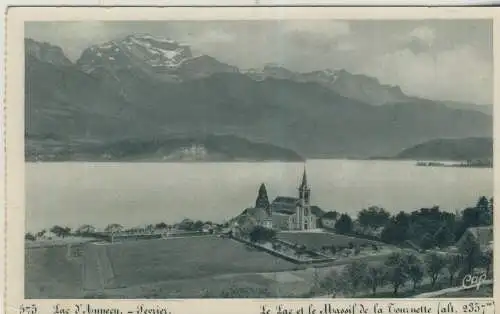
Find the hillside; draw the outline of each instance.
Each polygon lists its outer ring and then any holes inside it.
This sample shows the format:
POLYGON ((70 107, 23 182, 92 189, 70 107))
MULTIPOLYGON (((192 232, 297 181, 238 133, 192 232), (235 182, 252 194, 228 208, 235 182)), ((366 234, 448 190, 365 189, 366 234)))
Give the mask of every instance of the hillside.
POLYGON ((401 159, 428 160, 464 160, 487 159, 493 159, 493 138, 466 138, 464 139, 439 139, 426 142, 404 150, 395 157, 401 159))
POLYGON ((88 48, 75 64, 70 63, 58 47, 27 40, 30 46, 26 58, 26 137, 33 153, 33 147, 50 146, 52 142, 97 143, 113 143, 134 139, 144 142, 150 142, 157 138, 190 137, 193 133, 208 136, 216 134, 227 134, 256 143, 265 143, 293 151, 306 158, 365 158, 371 156, 391 156, 408 147, 437 138, 491 137, 492 132, 492 116, 477 111, 453 109, 443 103, 420 99, 407 99, 397 102, 403 95, 398 87, 382 86, 376 80, 339 71, 334 89, 319 81, 298 79, 294 76, 286 77, 288 72, 256 78, 209 56, 194 56, 188 47, 169 40, 157 39, 144 35, 133 35, 119 40, 88 48), (362 97, 354 93, 359 90, 364 92, 362 97), (391 103, 379 104, 384 99, 391 103))
POLYGON ((70 142, 47 141, 47 139, 37 140, 29 139, 25 156, 27 161, 70 161, 75 160, 98 161, 218 161, 267 161, 271 160, 282 161, 303 161, 302 157, 291 150, 264 143, 258 143, 232 136, 221 135, 215 136, 184 137, 148 140, 125 140, 99 143, 74 141, 70 142))

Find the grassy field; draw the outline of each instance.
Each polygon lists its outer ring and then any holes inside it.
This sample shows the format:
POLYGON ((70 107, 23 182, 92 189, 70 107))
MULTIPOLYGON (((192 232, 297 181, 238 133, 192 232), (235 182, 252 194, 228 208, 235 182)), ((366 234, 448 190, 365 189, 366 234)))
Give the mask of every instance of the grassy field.
POLYGON ((186 238, 127 242, 106 246, 115 277, 110 287, 117 288, 154 282, 204 277, 221 274, 266 272, 297 269, 297 265, 285 261, 232 240, 215 237, 188 237, 186 238))
POLYGON ((351 241, 354 245, 361 244, 376 244, 381 245, 382 243, 366 239, 352 237, 338 234, 328 233, 294 232, 281 232, 277 235, 279 239, 293 243, 296 243, 300 245, 305 245, 308 249, 319 250, 324 246, 329 246, 334 245, 339 246, 343 246, 347 247, 351 241))
MULTIPOLYGON (((268 294, 260 297, 300 297, 309 291, 316 275, 323 277, 332 268, 343 267, 334 265, 316 270, 308 269, 286 261, 233 240, 207 236, 152 240, 134 241, 104 245, 94 244, 82 244, 83 255, 68 258, 66 247, 34 248, 26 249, 26 293, 28 298, 77 298, 90 297, 121 298, 181 298, 220 297, 222 292, 232 287, 247 287, 266 290, 268 294)), ((325 234, 297 234, 312 241, 319 235, 331 242, 332 236, 348 242, 354 240, 348 237, 325 234)))
POLYGON ((268 292, 258 296, 261 297, 300 297, 310 290, 312 277, 309 270, 301 270, 299 271, 289 271, 277 273, 258 273, 250 274, 246 273, 226 275, 218 275, 207 277, 165 281, 117 289, 106 289, 103 294, 108 298, 153 298, 158 299, 181 298, 222 298, 223 292, 232 287, 261 289, 268 292))
POLYGON ((33 248, 25 250, 25 294, 26 298, 78 298, 83 296, 82 283, 82 259, 77 257, 68 259, 66 255, 67 251, 66 247, 53 247, 49 248, 33 248))

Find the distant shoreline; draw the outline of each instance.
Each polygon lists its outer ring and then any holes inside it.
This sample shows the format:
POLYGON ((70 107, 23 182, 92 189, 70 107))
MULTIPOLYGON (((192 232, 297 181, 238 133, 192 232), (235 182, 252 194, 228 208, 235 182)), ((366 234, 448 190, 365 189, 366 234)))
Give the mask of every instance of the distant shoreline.
POLYGON ((303 163, 307 160, 281 160, 277 159, 273 160, 231 160, 209 161, 204 161, 202 160, 198 161, 176 160, 150 160, 144 159, 146 160, 59 160, 61 161, 55 160, 38 161, 32 160, 25 160, 25 163, 35 164, 64 163, 148 163, 157 164, 161 163, 170 164, 180 164, 178 163, 187 164, 209 164, 232 163, 296 163, 303 163))
MULTIPOLYGON (((304 163, 312 161, 375 161, 400 162, 412 162, 417 163, 422 161, 418 159, 411 159, 387 157, 352 158, 346 157, 333 157, 331 158, 309 158, 301 160, 288 160, 276 159, 254 160, 245 160, 241 159, 237 160, 192 160, 194 161, 186 160, 150 160, 146 159, 126 160, 103 160, 99 159, 93 160, 30 160, 25 159, 25 163, 29 163, 33 164, 38 163, 167 163, 174 164, 172 163, 199 164, 222 163, 304 163)), ((438 160, 426 161, 427 162, 431 162, 442 163, 447 167, 452 167, 452 165, 447 165, 443 163, 459 163, 465 161, 461 160, 444 160, 436 159, 438 160)), ((467 167, 458 165, 455 167, 467 167)))

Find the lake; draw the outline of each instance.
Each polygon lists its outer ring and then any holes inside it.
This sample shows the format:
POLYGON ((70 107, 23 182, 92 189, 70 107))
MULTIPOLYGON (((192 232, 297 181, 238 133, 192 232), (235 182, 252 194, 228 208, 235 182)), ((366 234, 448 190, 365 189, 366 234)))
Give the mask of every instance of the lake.
MULTIPOLYGON (((119 223, 129 227, 159 222, 174 223, 186 218, 215 221, 219 222, 237 215, 245 208, 253 205, 261 182, 266 184, 270 201, 278 195, 296 196, 303 169, 303 163, 266 162, 262 163, 102 163, 63 162, 59 163, 26 163, 26 222, 28 231, 37 231, 58 224, 75 228, 83 224, 91 224, 97 227, 104 227, 110 223, 119 223)), ((478 168, 416 167, 414 161, 308 160, 307 165, 308 180, 311 186, 312 203, 326 210, 335 210, 355 215, 360 209, 375 205, 383 207, 391 212, 410 211, 424 207, 438 205, 444 210, 453 212, 475 204, 480 195, 493 196, 493 169, 478 168)))

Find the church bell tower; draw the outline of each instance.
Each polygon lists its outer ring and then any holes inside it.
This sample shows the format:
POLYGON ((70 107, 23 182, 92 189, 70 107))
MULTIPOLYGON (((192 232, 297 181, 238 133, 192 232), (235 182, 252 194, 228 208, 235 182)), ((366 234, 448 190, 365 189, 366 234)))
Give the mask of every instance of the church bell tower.
POLYGON ((298 217, 298 229, 303 230, 314 228, 310 208, 310 188, 307 182, 307 175, 305 165, 304 169, 301 183, 298 189, 299 193, 299 199, 300 205, 299 209, 297 213, 298 217))
POLYGON ((301 183, 299 187, 299 198, 303 206, 309 206, 310 202, 310 188, 307 182, 307 176, 306 169, 304 166, 304 169, 301 183))

